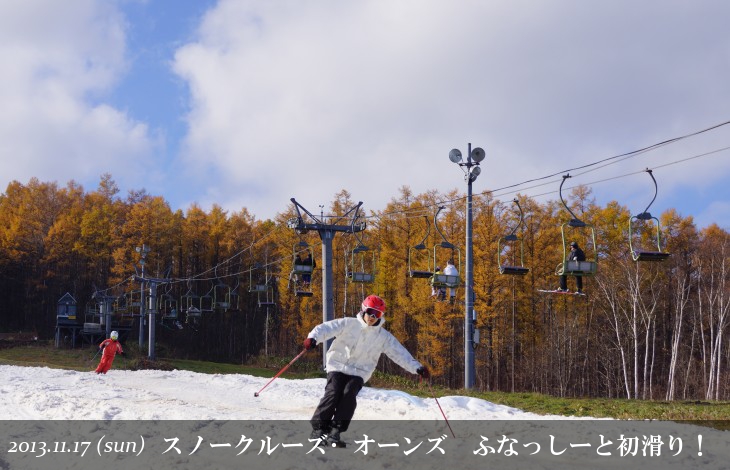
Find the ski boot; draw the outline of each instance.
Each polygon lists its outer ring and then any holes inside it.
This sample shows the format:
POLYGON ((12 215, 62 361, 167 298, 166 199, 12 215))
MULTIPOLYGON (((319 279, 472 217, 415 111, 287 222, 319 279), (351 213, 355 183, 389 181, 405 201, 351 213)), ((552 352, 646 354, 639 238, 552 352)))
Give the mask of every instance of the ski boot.
POLYGON ((319 440, 316 446, 321 446, 325 444, 327 440, 330 431, 327 429, 316 428, 312 430, 310 436, 310 440, 319 440))
POLYGON ((337 447, 342 448, 346 447, 345 442, 341 440, 340 435, 340 431, 338 427, 333 427, 327 437, 326 442, 327 446, 332 447, 337 447))

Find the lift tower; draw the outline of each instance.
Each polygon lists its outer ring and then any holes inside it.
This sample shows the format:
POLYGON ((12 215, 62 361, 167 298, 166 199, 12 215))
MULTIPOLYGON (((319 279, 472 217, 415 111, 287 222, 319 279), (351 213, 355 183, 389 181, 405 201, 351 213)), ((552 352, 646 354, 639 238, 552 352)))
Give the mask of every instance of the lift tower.
MULTIPOLYGON (((363 203, 359 201, 356 206, 350 209, 343 216, 329 216, 330 223, 325 223, 323 214, 318 218, 298 203, 294 198, 290 198, 297 212, 297 217, 289 220, 287 225, 301 235, 311 230, 317 231, 322 241, 322 258, 321 267, 322 271, 323 321, 334 320, 334 302, 332 262, 333 258, 332 240, 337 232, 353 233, 365 230, 366 226, 364 221, 358 224, 353 223, 359 216, 359 210, 363 203), (348 215, 354 212, 354 215, 347 222, 340 225, 339 223, 348 220, 348 215), (311 221, 305 221, 302 215, 303 211, 311 221)), ((332 340, 328 340, 323 346, 323 368, 326 363, 326 355, 332 340)))

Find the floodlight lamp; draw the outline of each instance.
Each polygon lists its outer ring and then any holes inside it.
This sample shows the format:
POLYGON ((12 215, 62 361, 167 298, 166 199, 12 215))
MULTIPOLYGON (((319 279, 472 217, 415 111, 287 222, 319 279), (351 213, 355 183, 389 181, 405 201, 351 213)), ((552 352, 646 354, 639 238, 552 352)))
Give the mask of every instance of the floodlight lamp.
POLYGON ((291 218, 287 220, 287 224, 288 228, 292 228, 292 229, 296 228, 299 224, 299 220, 296 218, 291 218))
POLYGON ((478 163, 484 160, 485 156, 485 152, 482 148, 478 147, 474 148, 471 152, 471 158, 474 162, 478 163))
POLYGON ((475 178, 481 174, 481 167, 477 166, 476 166, 471 169, 471 175, 475 178))
POLYGON ((449 158, 451 162, 455 163, 459 163, 462 159, 462 155, 459 149, 452 149, 449 153, 449 158))

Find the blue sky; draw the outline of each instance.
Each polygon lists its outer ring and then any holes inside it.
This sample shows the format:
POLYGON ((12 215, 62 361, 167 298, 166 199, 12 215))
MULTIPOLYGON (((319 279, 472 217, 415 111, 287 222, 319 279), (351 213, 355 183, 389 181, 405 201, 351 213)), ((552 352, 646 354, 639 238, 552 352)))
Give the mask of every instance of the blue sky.
MULTIPOLYGON (((484 147, 487 155, 473 190, 477 193, 568 170, 730 121, 730 38, 724 20, 730 16, 730 3, 720 0, 661 0, 604 2, 595 0, 434 1, 426 0, 286 0, 15 0, 0 3, 0 94, 6 111, 0 118, 1 188, 13 179, 25 183, 32 177, 65 185, 72 178, 91 192, 103 173, 110 173, 122 191, 143 189, 165 198, 174 209, 217 204, 232 213, 245 207, 261 220, 289 209, 292 196, 313 212, 329 205, 343 188, 367 210, 381 210, 407 186, 414 192, 466 190, 461 170, 447 159, 450 148, 484 147)), ((713 222, 730 229, 730 144, 730 125, 585 173, 573 171, 572 184, 589 184, 599 204, 615 199, 637 213, 653 198, 653 185, 642 169, 653 168, 660 188, 652 214, 674 206, 683 215, 692 215, 701 227, 713 222)), ((545 187, 517 189, 542 201, 558 198, 559 177, 545 187)), ((504 191, 498 197, 509 202, 515 195, 504 191)))
POLYGON ((204 13, 216 3, 210 0, 164 0, 142 1, 130 0, 119 4, 127 25, 127 38, 129 53, 130 69, 111 92, 108 102, 117 108, 126 110, 134 117, 150 124, 153 128, 163 130, 168 139, 171 154, 179 151, 179 143, 186 131, 184 118, 188 103, 186 83, 170 71, 176 49, 195 39, 195 32, 204 13))

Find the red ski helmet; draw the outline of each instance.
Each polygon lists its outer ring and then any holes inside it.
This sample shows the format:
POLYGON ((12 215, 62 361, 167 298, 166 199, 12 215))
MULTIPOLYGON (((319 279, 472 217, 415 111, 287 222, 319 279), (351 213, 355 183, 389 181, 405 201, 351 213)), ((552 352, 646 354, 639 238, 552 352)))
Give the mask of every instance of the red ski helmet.
POLYGON ((368 312, 369 309, 371 309, 376 312, 377 312, 376 317, 380 319, 386 310, 386 305, 382 298, 376 295, 370 295, 363 300, 361 307, 363 312, 368 312))

